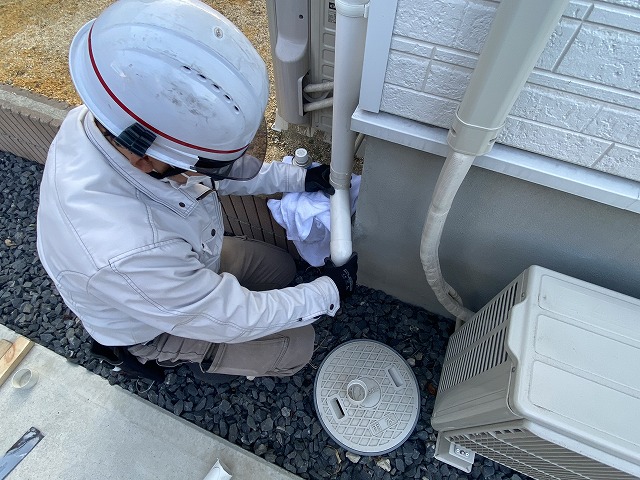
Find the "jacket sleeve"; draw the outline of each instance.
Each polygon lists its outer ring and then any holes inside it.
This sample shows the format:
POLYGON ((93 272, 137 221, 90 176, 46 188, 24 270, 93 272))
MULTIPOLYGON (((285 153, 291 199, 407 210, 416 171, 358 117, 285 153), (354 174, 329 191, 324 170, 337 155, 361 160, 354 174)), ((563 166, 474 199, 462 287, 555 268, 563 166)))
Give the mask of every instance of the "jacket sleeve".
POLYGON ((282 192, 300 192, 304 191, 304 187, 306 170, 297 166, 277 161, 263 164, 258 174, 253 179, 244 181, 224 180, 216 182, 218 193, 222 195, 241 195, 264 194, 270 194, 282 192))
POLYGON ((102 301, 114 306, 130 317, 173 335, 215 342, 238 343, 258 338, 287 329, 303 326, 312 323, 320 314, 334 316, 339 307, 339 295, 334 283, 328 277, 321 277, 309 283, 283 289, 260 292, 251 291, 241 286, 235 277, 228 273, 217 274, 202 265, 187 243, 181 240, 171 240, 143 249, 118 256, 93 276, 89 283, 89 291, 102 301))

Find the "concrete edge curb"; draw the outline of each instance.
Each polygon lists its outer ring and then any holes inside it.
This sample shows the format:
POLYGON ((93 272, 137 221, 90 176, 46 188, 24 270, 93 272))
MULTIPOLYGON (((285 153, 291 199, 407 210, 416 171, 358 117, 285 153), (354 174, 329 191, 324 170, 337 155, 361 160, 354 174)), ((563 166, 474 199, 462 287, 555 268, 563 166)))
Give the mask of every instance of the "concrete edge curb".
POLYGON ((73 107, 63 102, 56 101, 32 92, 7 85, 0 85, 0 150, 7 151, 24 158, 44 164, 49 146, 69 110, 73 107))
MULTIPOLYGON (((176 478, 177 471, 182 471, 185 478, 199 478, 219 458, 232 469, 233 478, 241 479, 260 478, 279 480, 299 480, 300 477, 205 429, 120 387, 110 385, 108 381, 79 365, 68 362, 64 357, 36 343, 16 368, 17 371, 26 365, 41 374, 39 383, 29 396, 16 392, 9 381, 2 385, 6 396, 39 407, 27 421, 33 423, 52 439, 59 439, 69 435, 83 435, 77 431, 83 424, 100 423, 108 416, 111 429, 95 430, 105 444, 114 446, 121 457, 118 465, 125 466, 133 462, 140 462, 147 468, 153 468, 159 462, 147 454, 147 459, 133 460, 139 449, 146 448, 141 445, 134 449, 111 444, 110 439, 127 433, 121 426, 129 420, 134 427, 144 424, 138 431, 138 441, 151 437, 180 439, 179 443, 184 446, 187 453, 177 451, 174 458, 168 455, 171 444, 158 454, 166 456, 163 461, 175 469, 155 478, 176 478), (44 419, 42 412, 56 408, 80 417, 77 423, 64 424, 64 413, 58 416, 51 415, 44 419), (59 389, 75 392, 78 400, 82 398, 84 406, 70 407, 70 398, 59 394, 59 389), (47 406, 33 399, 42 397, 45 391, 49 397, 47 406), (95 416, 86 417, 93 405, 98 407, 95 416), (43 363, 52 367, 49 371, 42 368, 43 363), (89 379, 83 379, 83 375, 90 375, 89 379)), ((45 461, 60 452, 61 446, 54 441, 39 446, 39 456, 30 456, 22 467, 23 474, 28 464, 34 474, 28 478, 45 478, 41 475, 47 471, 56 479, 64 472, 66 478, 84 478, 82 462, 65 463, 63 454, 59 463, 45 461)), ((102 462, 107 467, 114 451, 97 452, 89 450, 84 452, 92 465, 87 468, 95 473, 102 462)), ((20 335, 0 323, 0 338, 13 342, 20 335)), ((105 470, 103 477, 124 478, 127 472, 105 470)), ((10 431, 22 421, 4 415, 4 427, 11 425, 10 431)), ((0 402, 0 412, 9 413, 15 404, 0 402)), ((65 447, 72 452, 85 449, 86 444, 79 444, 65 447)), ((149 478, 153 475, 145 473, 144 478, 149 478)))

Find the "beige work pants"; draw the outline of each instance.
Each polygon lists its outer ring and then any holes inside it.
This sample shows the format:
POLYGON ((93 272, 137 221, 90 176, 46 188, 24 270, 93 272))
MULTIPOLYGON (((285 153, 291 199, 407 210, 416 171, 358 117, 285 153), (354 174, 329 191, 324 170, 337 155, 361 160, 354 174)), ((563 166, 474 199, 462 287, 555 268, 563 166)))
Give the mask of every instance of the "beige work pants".
MULTIPOLYGON (((199 363, 203 372, 250 376, 289 376, 294 374, 306 365, 312 357, 315 333, 311 324, 303 327, 287 330, 251 341, 235 344, 216 344, 206 341, 183 338, 164 333, 147 343, 129 347, 129 351, 143 362, 154 360, 161 364, 172 365, 189 362, 199 363)), ((295 276, 296 270, 294 261, 288 253, 278 247, 262 242, 242 237, 224 237, 221 256, 221 271, 232 273, 242 285, 251 290, 259 291, 287 287, 295 276)))

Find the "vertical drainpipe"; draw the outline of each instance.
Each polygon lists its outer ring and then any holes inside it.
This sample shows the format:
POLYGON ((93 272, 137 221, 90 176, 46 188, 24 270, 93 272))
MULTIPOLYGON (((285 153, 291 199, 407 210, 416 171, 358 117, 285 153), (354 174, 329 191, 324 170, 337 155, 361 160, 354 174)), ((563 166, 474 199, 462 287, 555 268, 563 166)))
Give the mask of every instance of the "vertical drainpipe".
POLYGON ((507 116, 568 4, 570 0, 502 0, 499 6, 484 47, 448 135, 450 150, 437 182, 424 225, 420 249, 420 255, 427 280, 439 301, 460 322, 468 319, 474 313, 462 306, 461 298, 445 280, 441 272, 438 253, 441 236, 447 216, 456 194, 476 156, 488 153, 502 129, 507 116))
POLYGON ((331 163, 330 180, 335 189, 335 193, 330 199, 331 231, 330 251, 332 261, 339 266, 345 264, 352 252, 350 185, 357 134, 350 129, 351 117, 357 106, 361 81, 367 23, 369 0, 337 0, 335 3, 337 16, 336 23, 332 133, 331 163))

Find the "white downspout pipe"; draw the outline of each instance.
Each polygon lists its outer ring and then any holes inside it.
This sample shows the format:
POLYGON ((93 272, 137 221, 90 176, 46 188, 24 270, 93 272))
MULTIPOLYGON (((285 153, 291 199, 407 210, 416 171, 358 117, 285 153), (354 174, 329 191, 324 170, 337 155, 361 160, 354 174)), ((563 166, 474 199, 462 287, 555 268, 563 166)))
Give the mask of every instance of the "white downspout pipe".
POLYGON ((357 134, 350 129, 351 117, 357 106, 358 102, 364 54, 369 0, 337 0, 335 3, 337 16, 336 23, 334 79, 330 180, 335 189, 335 194, 330 197, 331 238, 330 245, 331 260, 338 266, 344 265, 352 253, 350 183, 355 152, 354 147, 357 134))
POLYGON ((440 302, 460 322, 469 319, 474 313, 464 307, 458 294, 443 278, 439 264, 438 250, 445 221, 455 196, 475 157, 489 152, 502 128, 507 116, 570 0, 502 0, 499 6, 484 47, 448 135, 450 150, 437 182, 426 218, 421 241, 420 256, 428 282, 440 302))

